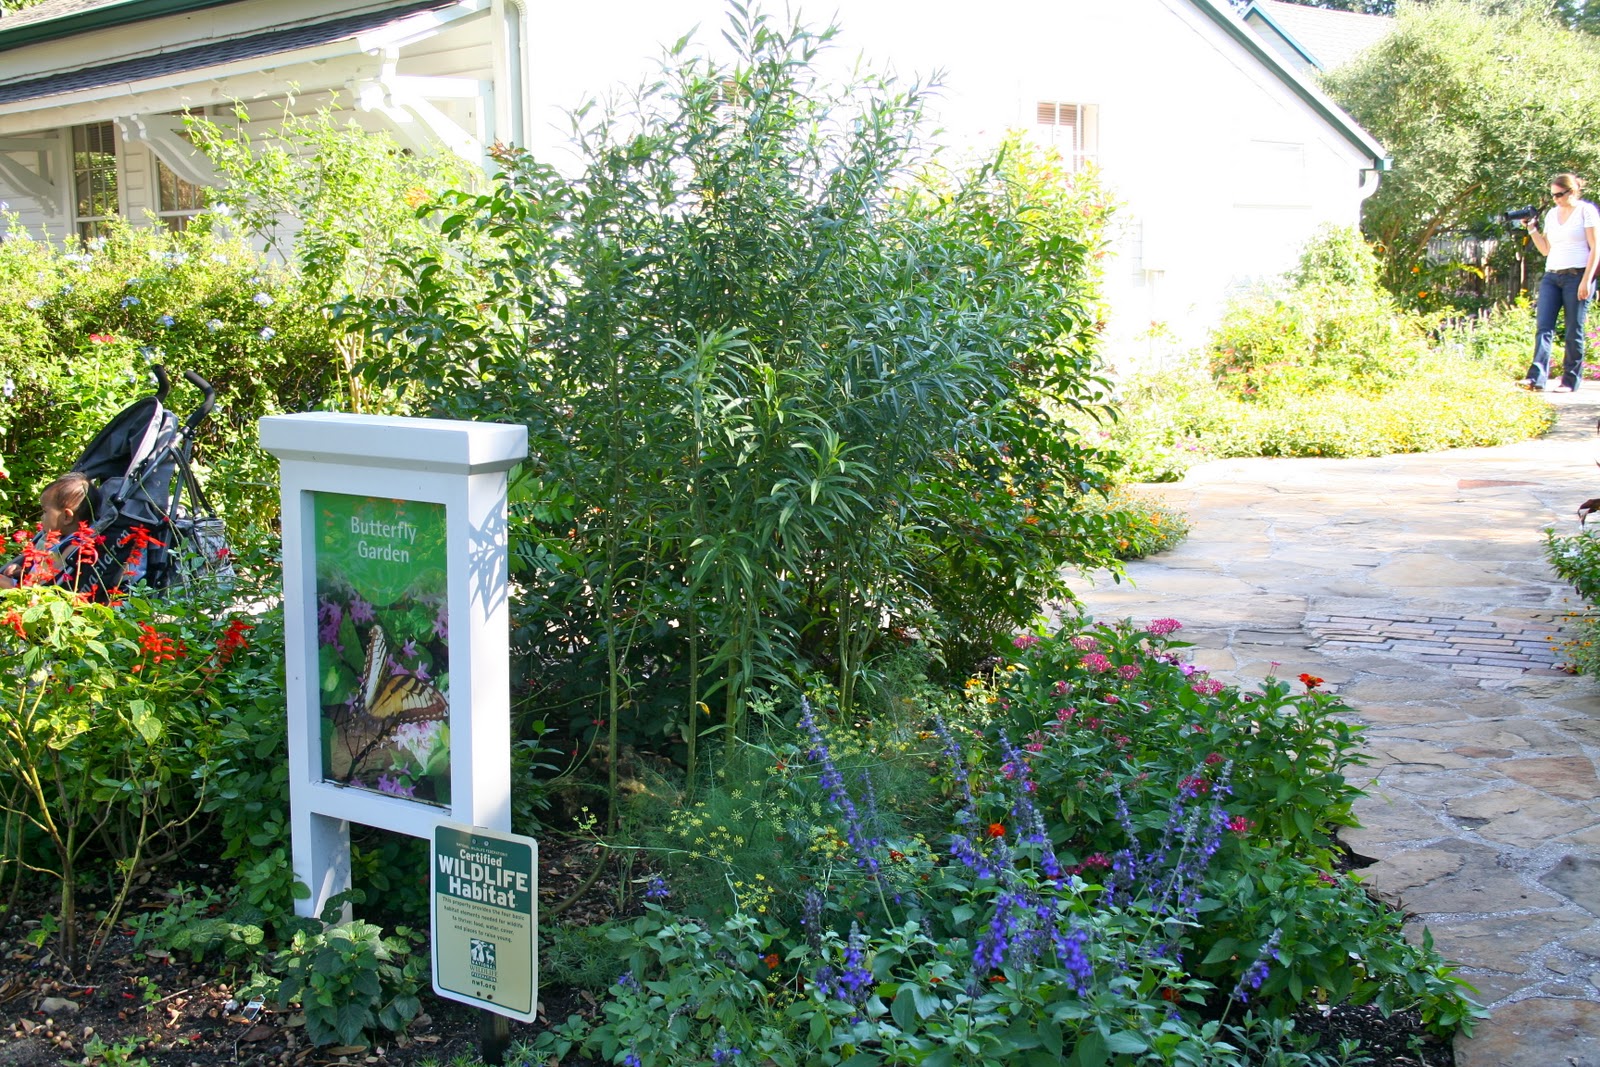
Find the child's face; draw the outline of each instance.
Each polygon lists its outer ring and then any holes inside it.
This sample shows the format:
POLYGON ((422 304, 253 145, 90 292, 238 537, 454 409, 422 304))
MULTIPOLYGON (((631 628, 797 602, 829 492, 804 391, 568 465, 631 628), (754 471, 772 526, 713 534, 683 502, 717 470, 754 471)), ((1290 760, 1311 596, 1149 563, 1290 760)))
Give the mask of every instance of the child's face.
POLYGON ((75 517, 70 509, 61 507, 53 496, 47 494, 41 498, 43 517, 43 525, 47 531, 58 533, 65 533, 76 526, 75 517))

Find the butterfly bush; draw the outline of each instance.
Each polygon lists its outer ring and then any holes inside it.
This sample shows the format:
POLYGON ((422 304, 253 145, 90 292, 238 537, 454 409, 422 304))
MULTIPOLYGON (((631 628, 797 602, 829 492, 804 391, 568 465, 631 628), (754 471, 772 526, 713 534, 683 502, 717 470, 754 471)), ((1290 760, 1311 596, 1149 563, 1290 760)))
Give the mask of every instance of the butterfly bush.
POLYGON ((1011 643, 1010 660, 945 696, 929 690, 885 721, 844 722, 823 702, 801 701, 792 737, 778 736, 744 774, 729 774, 720 795, 687 809, 688 822, 714 811, 730 838, 755 833, 755 810, 784 840, 765 853, 725 848, 714 857, 667 848, 657 861, 676 868, 674 886, 747 877, 762 855, 782 874, 763 914, 706 906, 706 894, 645 901, 645 915, 614 936, 631 950, 626 978, 613 987, 596 1025, 573 1019, 544 1038, 547 1050, 582 1049, 608 1062, 703 1063, 725 1048, 762 1063, 936 1063, 1047 1062, 1245 1064, 1269 1019, 1282 1035, 1296 1009, 1314 999, 1418 1008, 1442 1033, 1472 1019, 1453 972, 1430 948, 1409 945, 1400 924, 1335 867, 1333 836, 1359 791, 1344 775, 1359 764, 1359 730, 1336 697, 1315 686, 1270 680, 1248 692, 1229 687, 1186 659, 1177 619, 1143 627, 1072 619, 1011 643))

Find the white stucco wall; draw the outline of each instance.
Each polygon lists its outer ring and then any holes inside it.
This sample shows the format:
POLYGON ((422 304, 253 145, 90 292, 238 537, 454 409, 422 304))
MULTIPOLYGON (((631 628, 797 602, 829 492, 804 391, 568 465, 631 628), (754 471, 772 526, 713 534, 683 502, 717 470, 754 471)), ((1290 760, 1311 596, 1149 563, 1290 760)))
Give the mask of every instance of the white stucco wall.
MULTIPOLYGON (((962 146, 992 142, 1008 128, 1032 126, 1038 101, 1090 104, 1098 113, 1098 161, 1124 209, 1106 283, 1113 313, 1106 352, 1118 366, 1158 362, 1214 325, 1228 295, 1292 266, 1303 240, 1325 222, 1355 225, 1359 219, 1361 168, 1372 162, 1187 0, 990 0, 828 0, 803 16, 817 26, 835 11, 842 30, 828 63, 841 72, 863 54, 871 66, 914 76, 944 71, 936 118, 947 144, 962 146)), ((530 47, 533 145, 559 154, 566 127, 559 110, 619 83, 637 84, 661 48, 699 23, 696 41, 715 46, 726 21, 720 0, 591 0, 583 5, 555 5, 536 14, 530 47)))

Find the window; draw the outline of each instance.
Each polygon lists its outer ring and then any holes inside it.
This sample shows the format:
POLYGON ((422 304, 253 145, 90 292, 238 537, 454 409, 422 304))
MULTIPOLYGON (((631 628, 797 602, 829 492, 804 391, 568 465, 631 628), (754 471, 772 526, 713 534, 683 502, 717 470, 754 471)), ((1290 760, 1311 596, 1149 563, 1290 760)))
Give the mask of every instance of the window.
POLYGON ((1089 105, 1053 102, 1039 102, 1036 106, 1035 122, 1039 133, 1046 142, 1057 147, 1063 156, 1074 169, 1093 159, 1097 149, 1096 109, 1089 105))
POLYGON ((181 178, 157 157, 155 164, 158 192, 157 215, 168 229, 175 232, 184 230, 192 217, 204 207, 205 189, 181 178))
POLYGON ((73 127, 73 164, 75 199, 75 221, 80 237, 86 239, 103 235, 111 222, 120 212, 115 128, 111 121, 73 127))

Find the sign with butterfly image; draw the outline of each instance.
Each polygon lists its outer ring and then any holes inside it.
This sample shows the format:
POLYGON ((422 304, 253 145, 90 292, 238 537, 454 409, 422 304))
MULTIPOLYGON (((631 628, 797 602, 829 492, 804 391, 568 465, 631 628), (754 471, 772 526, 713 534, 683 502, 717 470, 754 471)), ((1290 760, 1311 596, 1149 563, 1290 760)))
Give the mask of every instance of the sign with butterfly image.
POLYGON ((512 794, 509 661, 508 472, 527 455, 527 432, 524 426, 310 411, 260 419, 261 445, 280 460, 283 542, 285 660, 292 846, 295 875, 307 892, 294 903, 298 914, 314 917, 353 884, 349 833, 353 823, 430 840, 441 821, 499 832, 510 831, 512 794))
POLYGON ((442 504, 319 492, 310 499, 316 522, 316 578, 322 765, 327 781, 448 807, 451 801, 446 514, 442 504))

